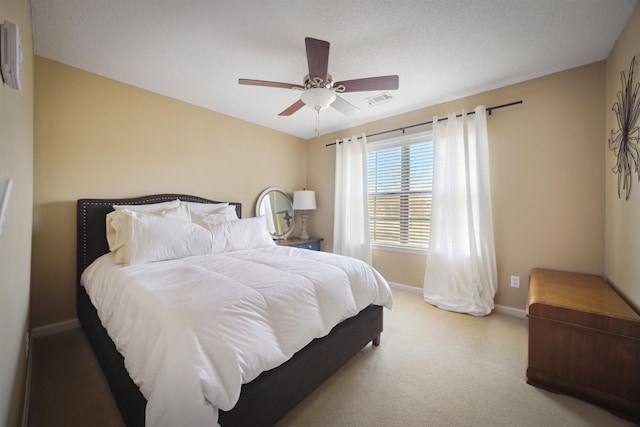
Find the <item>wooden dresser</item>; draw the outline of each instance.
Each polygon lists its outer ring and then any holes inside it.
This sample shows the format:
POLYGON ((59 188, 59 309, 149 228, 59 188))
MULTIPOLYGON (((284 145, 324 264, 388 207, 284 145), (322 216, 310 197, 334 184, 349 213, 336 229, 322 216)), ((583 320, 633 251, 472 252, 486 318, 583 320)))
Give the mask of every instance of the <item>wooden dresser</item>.
POLYGON ((595 403, 636 422, 640 422, 640 317, 603 278, 598 276, 541 269, 535 269, 531 271, 526 311, 529 318, 529 339, 527 383, 556 392, 563 392, 595 403))

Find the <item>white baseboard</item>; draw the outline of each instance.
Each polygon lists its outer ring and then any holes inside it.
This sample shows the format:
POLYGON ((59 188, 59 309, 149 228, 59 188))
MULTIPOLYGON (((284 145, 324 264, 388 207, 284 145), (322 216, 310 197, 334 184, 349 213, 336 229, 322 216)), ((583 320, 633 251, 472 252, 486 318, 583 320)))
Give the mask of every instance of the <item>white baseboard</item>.
MULTIPOLYGON (((526 314, 525 310, 524 310, 502 305, 495 305, 494 310, 496 312, 509 315, 514 317, 526 319, 526 314)), ((418 295, 422 295, 424 289, 413 286, 411 286, 394 282, 388 282, 391 288, 393 288, 410 293, 418 295)))
POLYGON ((80 323, 78 318, 72 319, 39 327, 33 328, 31 334, 32 339, 34 339, 42 337, 59 333, 78 328, 80 327, 80 323))
POLYGON ((526 311, 522 309, 517 309, 512 307, 501 305, 495 305, 494 310, 496 312, 509 315, 515 317, 525 319, 527 318, 526 313, 526 311))
POLYGON ((403 291, 419 295, 423 295, 423 290, 424 289, 413 286, 398 283, 394 282, 388 282, 391 288, 395 288, 403 291))
POLYGON ((30 400, 31 384, 32 375, 33 341, 33 332, 29 334, 29 344, 27 358, 27 371, 26 376, 25 395, 23 403, 23 407, 22 422, 21 427, 28 427, 28 421, 30 400))

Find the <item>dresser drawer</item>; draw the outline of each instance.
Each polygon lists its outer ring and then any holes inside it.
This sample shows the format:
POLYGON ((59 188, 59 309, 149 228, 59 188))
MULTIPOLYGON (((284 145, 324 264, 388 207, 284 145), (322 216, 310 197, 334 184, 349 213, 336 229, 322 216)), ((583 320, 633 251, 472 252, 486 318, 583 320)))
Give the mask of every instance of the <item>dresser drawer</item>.
POLYGON ((318 251, 320 251, 320 243, 319 241, 317 242, 310 242, 293 245, 290 246, 306 249, 318 251))

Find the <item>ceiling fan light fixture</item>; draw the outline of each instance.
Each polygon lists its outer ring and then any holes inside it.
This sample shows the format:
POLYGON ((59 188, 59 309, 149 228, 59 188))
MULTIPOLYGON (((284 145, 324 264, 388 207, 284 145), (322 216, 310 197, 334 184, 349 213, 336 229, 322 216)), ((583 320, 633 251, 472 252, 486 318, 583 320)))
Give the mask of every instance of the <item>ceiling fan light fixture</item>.
POLYGON ((327 108, 335 101, 336 97, 335 93, 332 90, 324 88, 312 88, 304 91, 301 96, 301 99, 306 105, 315 110, 322 110, 327 108))

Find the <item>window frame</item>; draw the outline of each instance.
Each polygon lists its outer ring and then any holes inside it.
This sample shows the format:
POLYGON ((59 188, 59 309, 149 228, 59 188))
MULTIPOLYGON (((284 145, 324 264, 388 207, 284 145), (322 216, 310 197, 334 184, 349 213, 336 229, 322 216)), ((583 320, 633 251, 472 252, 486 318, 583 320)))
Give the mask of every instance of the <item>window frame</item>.
MULTIPOLYGON (((426 142, 433 144, 432 130, 402 135, 398 137, 389 138, 367 143, 366 151, 368 156, 370 152, 397 147, 405 147, 426 142)), ((376 241, 372 239, 371 244, 372 249, 387 251, 426 255, 429 247, 428 241, 424 247, 406 244, 404 247, 402 243, 392 243, 376 241)), ((369 191, 367 191, 367 202, 369 199, 369 191)), ((400 220, 400 229, 404 223, 400 220)), ((367 176, 369 173, 367 165, 367 176)), ((431 221, 429 219, 429 228, 431 221)), ((370 223, 372 222, 370 217, 370 223)))

